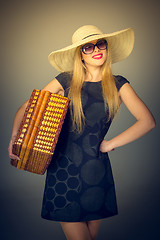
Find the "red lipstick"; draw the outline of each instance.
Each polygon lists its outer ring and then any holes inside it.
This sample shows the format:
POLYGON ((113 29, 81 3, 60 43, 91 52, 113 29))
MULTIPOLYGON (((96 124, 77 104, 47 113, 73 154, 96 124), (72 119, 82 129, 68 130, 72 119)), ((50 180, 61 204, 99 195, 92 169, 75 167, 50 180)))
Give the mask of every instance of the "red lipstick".
POLYGON ((92 58, 97 59, 101 59, 103 56, 103 54, 101 53, 95 55, 93 55, 92 58))

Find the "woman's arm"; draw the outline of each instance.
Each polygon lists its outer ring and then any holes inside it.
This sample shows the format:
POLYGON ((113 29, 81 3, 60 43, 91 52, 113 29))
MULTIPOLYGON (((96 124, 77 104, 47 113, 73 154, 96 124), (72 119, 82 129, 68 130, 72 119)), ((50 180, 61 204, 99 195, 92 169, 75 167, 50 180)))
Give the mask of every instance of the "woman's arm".
POLYGON ((8 152, 10 159, 15 159, 19 160, 18 156, 14 155, 12 152, 12 146, 13 144, 17 133, 22 119, 26 108, 28 103, 28 101, 26 101, 18 110, 16 113, 15 117, 14 118, 12 129, 12 133, 8 148, 8 152))
POLYGON ((116 148, 124 145, 136 140, 144 135, 155 127, 155 120, 153 116, 147 107, 143 102, 137 95, 130 85, 126 82, 121 88, 119 92, 121 100, 126 106, 131 113, 136 119, 136 123, 120 134, 109 141, 103 140, 100 146, 100 151, 103 152, 108 152, 114 150, 114 148, 116 148))
MULTIPOLYGON (((9 157, 12 159, 20 159, 17 156, 12 153, 12 146, 14 141, 19 128, 21 122, 26 108, 28 103, 28 101, 26 101, 18 110, 16 113, 13 123, 11 139, 10 140, 8 150, 9 157)), ((43 90, 47 90, 53 93, 63 94, 63 89, 60 83, 55 79, 53 79, 48 85, 43 88, 43 90)))

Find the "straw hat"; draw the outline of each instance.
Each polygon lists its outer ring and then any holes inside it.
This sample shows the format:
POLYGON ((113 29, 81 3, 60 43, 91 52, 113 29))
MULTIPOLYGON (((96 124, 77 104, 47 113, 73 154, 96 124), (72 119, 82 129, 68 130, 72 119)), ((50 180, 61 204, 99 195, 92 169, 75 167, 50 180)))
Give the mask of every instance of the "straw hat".
POLYGON ((109 34, 105 34, 99 29, 95 26, 91 25, 85 25, 76 30, 72 37, 72 44, 69 46, 59 50, 50 53, 49 57, 49 61, 54 68, 61 72, 70 71, 74 70, 73 69, 74 54, 77 47, 91 41, 100 39, 105 38, 107 41, 109 46, 112 64, 120 61, 128 57, 130 54, 133 48, 134 42, 134 32, 132 28, 130 28, 119 31, 109 34))

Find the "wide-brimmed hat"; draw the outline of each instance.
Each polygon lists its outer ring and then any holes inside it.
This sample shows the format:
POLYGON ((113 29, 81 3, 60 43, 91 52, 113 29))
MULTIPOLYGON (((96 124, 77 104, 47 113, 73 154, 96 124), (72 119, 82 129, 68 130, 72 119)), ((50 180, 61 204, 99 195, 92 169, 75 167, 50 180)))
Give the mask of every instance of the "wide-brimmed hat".
POLYGON ((110 52, 111 60, 112 64, 120 61, 128 57, 132 51, 134 43, 134 32, 132 28, 129 28, 119 31, 108 34, 105 34, 99 29, 95 26, 91 25, 85 25, 76 30, 72 37, 72 44, 69 46, 56 51, 50 53, 49 57, 49 61, 53 67, 57 70, 61 72, 72 71, 73 69, 74 56, 76 48, 88 42, 95 40, 101 39, 103 38, 107 40, 110 52))

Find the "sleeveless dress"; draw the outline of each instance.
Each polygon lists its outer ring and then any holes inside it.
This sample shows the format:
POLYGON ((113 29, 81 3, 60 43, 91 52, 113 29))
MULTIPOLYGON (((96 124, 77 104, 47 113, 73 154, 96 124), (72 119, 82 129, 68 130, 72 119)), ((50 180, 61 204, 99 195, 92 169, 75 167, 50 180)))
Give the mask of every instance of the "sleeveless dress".
MULTIPOLYGON (((99 82, 84 82, 81 93, 82 97, 82 105, 86 120, 86 123, 83 130, 80 134, 72 130, 70 111, 68 110, 56 148, 51 162, 47 170, 44 194, 43 199, 41 216, 45 219, 62 222, 75 222, 95 220, 106 218, 118 214, 116 198, 114 181, 108 153, 104 153, 100 152, 99 147, 109 128, 111 123, 107 118, 107 114, 104 109, 104 103, 102 93, 101 81, 99 82)), ((68 73, 61 73, 56 78, 65 90, 65 96, 68 96, 71 77, 68 73)), ((116 85, 118 90, 126 83, 130 83, 123 77, 118 75, 119 76, 114 76, 116 85)))

